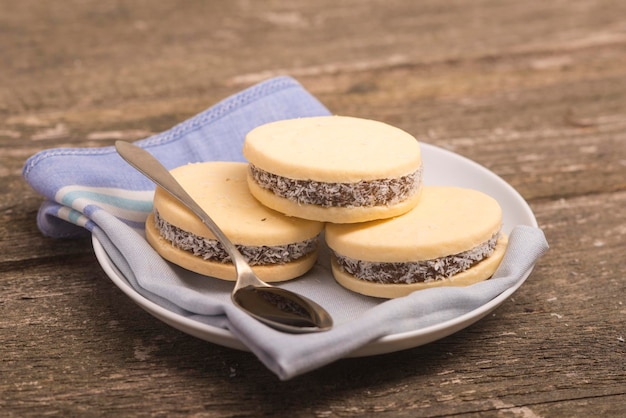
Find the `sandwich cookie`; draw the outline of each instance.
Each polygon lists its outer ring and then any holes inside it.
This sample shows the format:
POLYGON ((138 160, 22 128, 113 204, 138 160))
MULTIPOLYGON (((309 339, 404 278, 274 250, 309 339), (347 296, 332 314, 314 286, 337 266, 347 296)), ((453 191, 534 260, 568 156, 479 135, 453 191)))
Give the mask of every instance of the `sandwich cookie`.
POLYGON ((366 295, 385 298, 393 298, 406 295, 416 290, 440 286, 465 286, 490 278, 500 263, 506 249, 507 237, 501 232, 502 212, 498 202, 489 196, 475 190, 453 187, 425 186, 418 206, 410 212, 394 218, 357 224, 326 224, 325 240, 332 251, 332 269, 335 279, 343 286, 353 291, 366 295))
MULTIPOLYGON (((231 162, 209 162, 191 164, 175 168, 171 173, 196 202, 207 212, 246 258, 254 271, 263 281, 272 282, 288 280, 302 275, 314 265, 318 254, 319 236, 323 228, 323 223, 285 216, 262 205, 249 193, 246 180, 247 164, 231 162)), ((186 269, 205 275, 227 280, 236 280, 235 268, 228 255, 212 233, 194 214, 163 189, 157 186, 154 197, 154 208, 146 223, 147 240, 163 258, 186 269)))
POLYGON ((326 222, 351 223, 391 217, 407 212, 418 204, 422 182, 422 161, 418 141, 407 132, 384 123, 371 120, 340 116, 324 116, 278 121, 257 127, 247 134, 243 148, 243 153, 249 163, 248 183, 251 193, 266 206, 291 216, 326 222))

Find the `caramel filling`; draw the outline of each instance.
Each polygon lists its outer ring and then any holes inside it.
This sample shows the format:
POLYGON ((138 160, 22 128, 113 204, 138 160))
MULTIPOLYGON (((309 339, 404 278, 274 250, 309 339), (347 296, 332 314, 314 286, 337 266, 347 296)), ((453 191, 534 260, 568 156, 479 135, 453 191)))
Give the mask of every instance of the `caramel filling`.
POLYGON ((495 249, 499 235, 497 232, 487 241, 467 251, 452 255, 430 260, 411 262, 373 262, 354 259, 340 255, 334 252, 335 259, 341 270, 359 279, 371 282, 389 284, 399 284, 426 283, 449 278, 470 268, 491 255, 495 249))
POLYGON ((250 174, 254 181, 261 187, 279 196, 301 204, 311 204, 326 207, 367 207, 387 205, 393 205, 405 200, 419 191, 422 183, 422 167, 412 173, 398 178, 369 180, 364 180, 353 183, 333 183, 308 180, 298 180, 280 176, 270 173, 250 164, 250 174))
MULTIPOLYGON (((176 247, 206 260, 224 263, 231 263, 231 259, 220 242, 214 239, 205 238, 183 230, 169 223, 159 216, 158 212, 155 208, 154 213, 155 225, 160 235, 176 247)), ((299 259, 312 253, 318 248, 319 238, 316 236, 305 241, 276 246, 253 246, 235 245, 250 265, 270 265, 285 264, 299 259)))

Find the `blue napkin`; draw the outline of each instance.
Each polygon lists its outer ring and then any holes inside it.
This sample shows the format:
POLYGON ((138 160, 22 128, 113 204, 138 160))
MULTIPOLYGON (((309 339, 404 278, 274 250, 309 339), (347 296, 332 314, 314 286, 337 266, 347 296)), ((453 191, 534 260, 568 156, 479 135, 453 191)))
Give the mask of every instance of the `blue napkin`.
MULTIPOLYGON (((336 324, 332 330, 324 333, 297 335, 282 333, 267 327, 234 307, 229 298, 232 283, 191 273, 165 261, 149 246, 144 237, 144 222, 152 207, 154 185, 122 160, 112 147, 85 149, 54 149, 41 152, 28 159, 22 172, 28 183, 46 198, 39 211, 37 221, 40 229, 46 236, 70 238, 92 233, 102 245, 109 257, 135 291, 151 301, 179 315, 216 327, 227 329, 281 379, 285 380, 330 363, 384 336, 419 329, 456 318, 482 306, 524 279, 536 261, 548 248, 541 229, 525 226, 517 227, 510 233, 508 250, 500 267, 492 279, 469 287, 432 289, 416 292, 406 297, 387 301, 355 294, 336 284, 330 272, 327 250, 323 249, 319 262, 310 272, 300 278, 280 285, 315 299, 330 312, 336 324)), ((328 110, 296 81, 288 77, 278 77, 258 84, 228 98, 169 130, 137 142, 170 168, 193 162, 216 160, 243 161, 241 150, 245 134, 256 126, 276 120, 329 114, 328 110)))

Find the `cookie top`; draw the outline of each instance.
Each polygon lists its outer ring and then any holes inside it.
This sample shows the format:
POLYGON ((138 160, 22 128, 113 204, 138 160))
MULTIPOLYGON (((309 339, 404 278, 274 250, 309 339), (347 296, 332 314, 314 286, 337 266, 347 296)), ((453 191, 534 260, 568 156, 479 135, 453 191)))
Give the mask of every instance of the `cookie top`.
POLYGON ((333 250, 344 256, 359 260, 385 262, 404 262, 430 260, 467 251, 487 241, 500 230, 502 221, 502 211, 497 201, 484 193, 475 190, 456 187, 436 186, 424 186, 419 204, 409 212, 394 218, 363 223, 349 224, 327 224, 325 234, 326 241, 333 250))
MULTIPOLYGON (((251 246, 260 246, 265 245, 274 246, 300 242, 313 237, 321 232, 323 224, 319 222, 290 217, 268 208, 259 203, 250 193, 247 186, 247 164, 235 162, 207 162, 190 164, 176 168, 171 173, 196 202, 205 210, 233 243, 251 246)), ((157 187, 154 198, 154 207, 165 221, 188 232, 211 239, 216 239, 208 228, 189 210, 163 189, 157 187)))
POLYGON ((357 182, 361 180, 370 180, 400 177, 415 172, 421 165, 421 155, 418 141, 410 134, 400 129, 381 122, 365 119, 341 116, 324 116, 284 120, 271 123, 255 128, 247 134, 243 149, 244 156, 250 163, 261 169, 277 175, 293 179, 312 180, 326 182, 357 182))

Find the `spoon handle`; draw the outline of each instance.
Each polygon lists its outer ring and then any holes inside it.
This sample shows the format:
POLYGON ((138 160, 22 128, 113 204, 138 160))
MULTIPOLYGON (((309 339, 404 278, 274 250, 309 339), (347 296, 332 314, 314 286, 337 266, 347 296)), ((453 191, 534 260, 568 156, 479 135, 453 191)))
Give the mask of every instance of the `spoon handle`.
POLYGON ((235 305, 259 320, 277 329, 288 332, 299 333, 324 331, 331 328, 333 322, 330 316, 321 306, 305 297, 283 289, 270 286, 257 277, 245 258, 206 212, 201 208, 162 164, 148 152, 142 148, 123 141, 116 141, 115 146, 117 151, 122 158, 152 181, 165 190, 193 212, 209 229, 221 243, 231 258, 236 270, 237 278, 231 297, 235 305))
POLYGON ((168 192, 179 201, 197 215, 221 243, 231 258, 238 272, 251 270, 244 257, 212 219, 194 200, 184 189, 165 167, 151 154, 142 148, 127 142, 121 141, 116 141, 115 147, 120 156, 148 178, 168 192))

